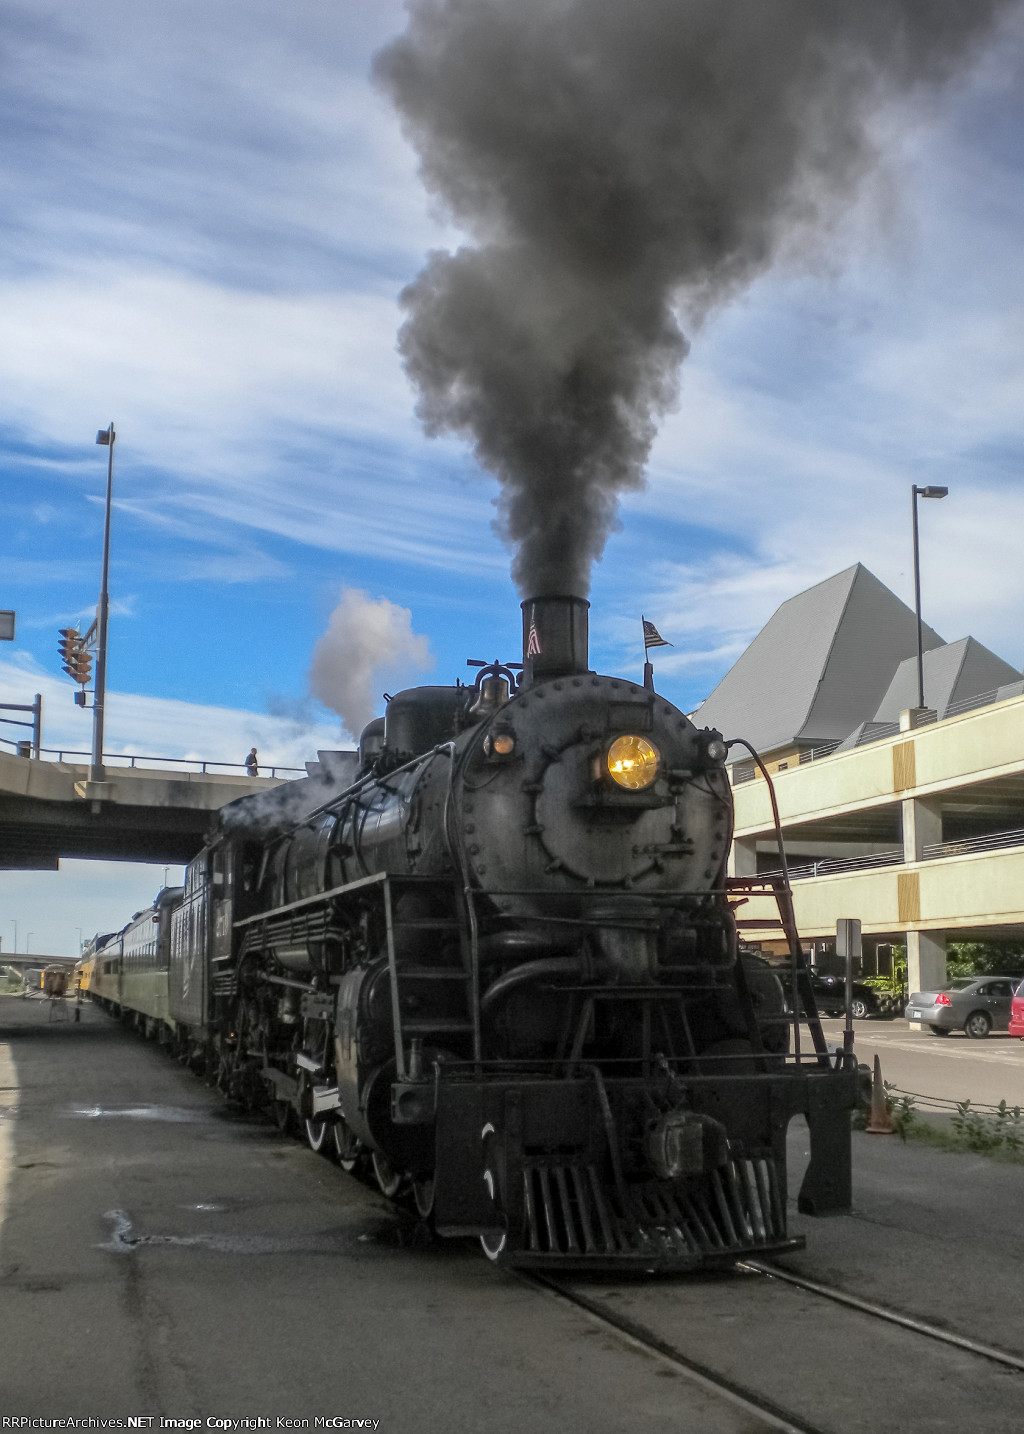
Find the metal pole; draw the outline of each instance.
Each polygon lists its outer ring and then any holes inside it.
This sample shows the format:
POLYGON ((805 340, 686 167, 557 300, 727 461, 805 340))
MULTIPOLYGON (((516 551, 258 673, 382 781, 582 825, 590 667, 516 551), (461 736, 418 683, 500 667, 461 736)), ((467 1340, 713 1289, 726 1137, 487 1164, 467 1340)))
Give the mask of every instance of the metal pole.
POLYGON ((919 490, 917 485, 912 485, 913 550, 914 566, 915 604, 917 636, 917 658, 918 708, 924 708, 923 649, 923 638, 921 608, 918 515, 917 503, 919 490))
POLYGON ((37 761, 41 759, 41 731, 42 709, 42 695, 36 693, 33 708, 33 737, 34 755, 37 761))
POLYGON ((90 772, 90 781, 101 782, 105 779, 103 760, 105 693, 109 599, 108 591, 113 459, 116 434, 112 420, 106 432, 106 443, 108 447, 108 468, 104 528, 101 586, 97 616, 98 639, 94 697, 93 739, 90 772))
POLYGON ((836 954, 844 961, 845 999, 844 1056, 849 1059, 853 1056, 854 1042, 852 1002, 853 960, 855 955, 860 961, 862 953, 861 920, 852 918, 840 918, 836 924, 836 954))

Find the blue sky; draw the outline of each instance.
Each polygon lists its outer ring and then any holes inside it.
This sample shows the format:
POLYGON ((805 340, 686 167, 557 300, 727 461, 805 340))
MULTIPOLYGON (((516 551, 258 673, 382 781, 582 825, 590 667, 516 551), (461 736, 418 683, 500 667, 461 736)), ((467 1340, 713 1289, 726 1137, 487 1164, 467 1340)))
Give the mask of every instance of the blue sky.
MULTIPOLYGON (((309 660, 346 588, 406 609, 426 662, 375 675, 375 692, 407 680, 454 681, 470 657, 515 659, 521 630, 507 552, 491 530, 495 485, 455 441, 424 439, 395 349, 399 293, 431 251, 461 238, 431 208, 392 110, 368 79, 371 55, 404 24, 399 3, 322 0, 149 0, 0 0, 3 203, 0 207, 0 607, 18 610, 18 640, 0 649, 0 701, 45 696, 45 745, 87 748, 90 728, 56 659, 57 627, 90 619, 98 588, 106 452, 93 444, 96 428, 117 423, 108 736, 114 750, 241 760, 254 740, 265 759, 298 764, 324 746, 349 745, 338 716, 310 695, 309 660)), ((927 104, 878 119, 879 171, 842 223, 814 252, 793 253, 693 332, 677 410, 661 425, 644 491, 626 500, 592 590, 592 661, 605 672, 640 674, 639 613, 644 611, 676 646, 658 652, 659 687, 688 710, 706 694, 783 599, 858 560, 911 601, 909 485, 948 483, 951 497, 922 511, 924 613, 947 640, 969 633, 1022 666, 1024 378, 1024 31, 1019 10, 970 75, 927 104)), ((33 930, 33 950, 72 951, 77 927, 116 926, 154 892, 163 872, 68 863, 60 874, 0 873, 0 938, 33 930)))

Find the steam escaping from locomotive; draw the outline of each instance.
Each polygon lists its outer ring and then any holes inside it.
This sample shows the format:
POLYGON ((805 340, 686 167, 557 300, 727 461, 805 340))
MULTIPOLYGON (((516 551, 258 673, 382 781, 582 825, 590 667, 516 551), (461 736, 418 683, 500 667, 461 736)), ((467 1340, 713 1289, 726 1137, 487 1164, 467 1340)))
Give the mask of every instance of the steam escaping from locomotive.
POLYGON ((347 732, 354 740, 376 713, 379 683, 412 670, 428 670, 434 666, 427 637, 413 633, 411 612, 383 598, 373 599, 360 589, 344 588, 324 633, 314 645, 308 678, 313 696, 340 716, 347 732))
POLYGON ((1009 0, 632 0, 411 0, 408 30, 378 55, 375 75, 392 97, 420 157, 424 182, 476 244, 433 255, 401 298, 408 315, 398 340, 406 368, 419 391, 418 413, 428 433, 455 432, 470 438, 479 462, 500 480, 498 530, 514 551, 513 575, 522 594, 589 593, 590 572, 616 522, 619 495, 640 487, 659 418, 676 402, 679 367, 689 348, 679 316, 692 325, 763 272, 782 248, 824 236, 876 164, 873 124, 883 106, 940 85, 963 68, 1009 0))

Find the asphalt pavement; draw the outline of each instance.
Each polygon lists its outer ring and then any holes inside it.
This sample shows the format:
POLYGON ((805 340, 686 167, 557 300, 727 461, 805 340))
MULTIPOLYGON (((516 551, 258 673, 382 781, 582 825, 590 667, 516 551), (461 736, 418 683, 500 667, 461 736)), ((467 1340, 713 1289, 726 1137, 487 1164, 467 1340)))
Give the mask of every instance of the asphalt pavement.
MULTIPOLYGON (((955 1101, 971 1100, 972 1104, 997 1104, 1005 1098, 1009 1106, 1024 1105, 1024 1041, 998 1032, 982 1039, 972 1039, 957 1031, 941 1038, 909 1028, 904 1018, 888 1020, 875 1018, 854 1022, 855 1051, 859 1061, 871 1065, 878 1054, 884 1080, 912 1093, 955 1101)), ((842 1044, 843 1021, 825 1020, 822 1027, 830 1044, 842 1044)))
MULTIPOLYGON (((766 1427, 653 1354, 488 1262, 471 1242, 433 1242, 370 1189, 266 1123, 228 1112, 219 1096, 157 1048, 90 1006, 79 1023, 51 1021, 47 1002, 0 999, 0 1336, 0 1418, 150 1420, 150 1430, 183 1426, 169 1421, 259 1421, 223 1427, 364 1427, 412 1434, 615 1433, 628 1429, 705 1434, 751 1434, 766 1427)), ((588 1293, 740 1384, 752 1385, 828 1434, 876 1434, 882 1427, 959 1434, 977 1418, 989 1434, 1016 1434, 1024 1378, 767 1280, 735 1274, 652 1281, 583 1281, 588 1293)), ((859 1133, 854 1136, 854 1204, 852 1214, 817 1220, 791 1215, 808 1248, 784 1260, 789 1268, 1024 1355, 1018 1308, 1024 1281, 1024 1168, 859 1133)), ((856 1027, 861 1060, 877 1046, 890 1070, 903 1058, 911 1080, 949 1079, 980 1100, 987 1072, 1019 1072, 1019 1049, 1004 1041, 928 1044, 889 1023, 863 1022, 856 1027)), ((808 1154, 806 1126, 796 1120, 790 1135, 791 1191, 795 1192, 808 1154)))
POLYGON ((129 1419, 212 1419, 280 1419, 380 1421, 361 1426, 406 1434, 547 1434, 619 1434, 628 1427, 700 1434, 750 1434, 749 1418, 653 1359, 486 1261, 473 1243, 423 1243, 413 1222, 398 1218, 382 1197, 268 1123, 231 1114, 219 1096, 157 1048, 90 1006, 79 1023, 50 1022, 47 1002, 0 999, 0 1194, 7 1208, 0 1236, 0 1429, 4 1417, 129 1419))

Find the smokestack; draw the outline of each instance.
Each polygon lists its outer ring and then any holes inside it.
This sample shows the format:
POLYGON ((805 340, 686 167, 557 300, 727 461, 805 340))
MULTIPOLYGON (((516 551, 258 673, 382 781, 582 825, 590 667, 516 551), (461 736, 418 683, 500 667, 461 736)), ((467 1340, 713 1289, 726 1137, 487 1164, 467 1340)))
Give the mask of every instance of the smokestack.
POLYGON ((566 595, 532 597, 522 603, 524 686, 560 677, 589 673, 588 634, 589 602, 582 598, 566 595))

